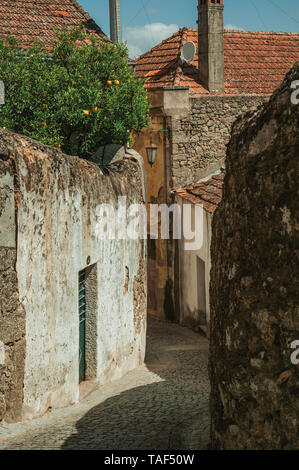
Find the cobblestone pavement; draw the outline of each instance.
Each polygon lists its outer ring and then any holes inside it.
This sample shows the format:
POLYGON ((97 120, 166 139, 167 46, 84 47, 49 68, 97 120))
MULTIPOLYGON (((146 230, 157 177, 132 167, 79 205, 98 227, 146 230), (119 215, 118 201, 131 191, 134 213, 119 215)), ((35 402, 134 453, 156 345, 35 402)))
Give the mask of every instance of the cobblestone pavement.
POLYGON ((208 354, 208 341, 203 337, 181 326, 150 319, 148 329, 146 366, 128 373, 124 378, 101 387, 79 403, 68 408, 56 410, 44 417, 21 424, 0 426, 0 449, 81 449, 124 450, 199 450, 208 448, 209 438, 209 414, 208 407, 209 385, 207 370, 208 354))

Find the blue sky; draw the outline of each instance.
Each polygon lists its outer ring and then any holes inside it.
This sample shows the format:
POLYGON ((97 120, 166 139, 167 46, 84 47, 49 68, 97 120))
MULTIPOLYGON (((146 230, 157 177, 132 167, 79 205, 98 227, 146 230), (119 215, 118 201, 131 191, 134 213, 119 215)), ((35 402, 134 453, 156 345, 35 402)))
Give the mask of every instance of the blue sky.
MULTIPOLYGON (((197 15, 197 0, 122 0, 122 14, 123 40, 127 41, 131 57, 135 57, 146 51, 171 35, 181 27, 187 26, 193 28, 197 27, 196 23, 197 15)), ((224 12, 224 23, 226 28, 238 28, 248 30, 299 32, 299 0, 224 0, 225 7, 224 12)), ((108 36, 109 34, 109 0, 79 0, 80 4, 87 10, 108 36)))

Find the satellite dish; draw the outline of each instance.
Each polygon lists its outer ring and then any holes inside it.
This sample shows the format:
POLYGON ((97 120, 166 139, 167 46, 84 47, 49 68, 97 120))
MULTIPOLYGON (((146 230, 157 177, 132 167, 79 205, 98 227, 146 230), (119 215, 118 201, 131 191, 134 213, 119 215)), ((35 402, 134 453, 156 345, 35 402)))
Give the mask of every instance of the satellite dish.
POLYGON ((191 41, 188 41, 183 45, 181 55, 181 59, 186 62, 191 62, 194 58, 196 54, 196 48, 195 44, 191 41))

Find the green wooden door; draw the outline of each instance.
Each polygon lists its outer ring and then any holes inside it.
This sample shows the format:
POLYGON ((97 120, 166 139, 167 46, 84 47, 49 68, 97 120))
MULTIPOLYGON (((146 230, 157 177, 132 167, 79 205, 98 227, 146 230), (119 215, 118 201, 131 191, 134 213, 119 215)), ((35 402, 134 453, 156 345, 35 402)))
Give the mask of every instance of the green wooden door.
POLYGON ((79 273, 79 382, 85 381, 85 373, 86 365, 85 367, 86 357, 86 271, 84 270, 79 273))

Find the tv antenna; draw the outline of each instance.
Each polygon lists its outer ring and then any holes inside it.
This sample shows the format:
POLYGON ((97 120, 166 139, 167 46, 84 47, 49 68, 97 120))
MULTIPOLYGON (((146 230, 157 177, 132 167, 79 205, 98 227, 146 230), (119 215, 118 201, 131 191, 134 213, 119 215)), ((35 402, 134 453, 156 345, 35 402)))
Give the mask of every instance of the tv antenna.
POLYGON ((192 41, 188 41, 183 45, 181 53, 181 58, 183 62, 187 62, 187 63, 191 62, 194 58, 196 54, 196 48, 195 44, 192 41))

